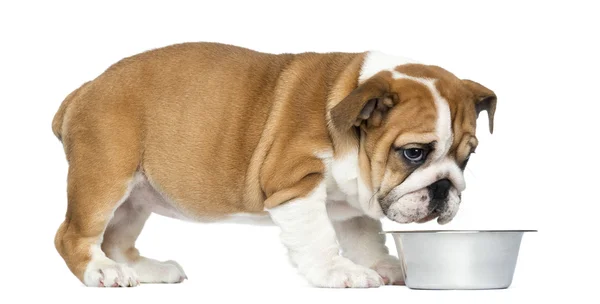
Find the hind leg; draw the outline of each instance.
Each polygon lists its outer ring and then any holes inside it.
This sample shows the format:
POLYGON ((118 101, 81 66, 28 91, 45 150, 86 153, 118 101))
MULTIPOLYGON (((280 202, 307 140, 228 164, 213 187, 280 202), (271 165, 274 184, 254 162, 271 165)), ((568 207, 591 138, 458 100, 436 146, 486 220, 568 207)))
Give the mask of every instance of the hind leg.
POLYGON ((145 197, 144 189, 141 187, 134 189, 128 200, 117 209, 113 218, 110 222, 107 228, 103 239, 102 248, 108 257, 117 262, 125 264, 132 268, 136 272, 141 283, 179 283, 187 278, 183 270, 179 264, 173 261, 167 261, 163 262, 141 256, 135 246, 135 242, 151 212, 145 206, 147 202, 145 200, 150 198, 145 197))
POLYGON ((113 287, 124 286, 135 286, 139 284, 135 271, 126 265, 117 263, 107 257, 101 249, 104 232, 115 211, 127 198, 135 182, 133 176, 135 168, 129 172, 128 168, 108 165, 101 168, 92 155, 88 162, 84 163, 72 158, 69 169, 68 186, 68 207, 65 220, 61 225, 55 237, 55 245, 71 271, 87 286, 113 287))
MULTIPOLYGON (((139 120, 125 117, 123 107, 108 108, 115 103, 108 102, 99 104, 105 107, 101 109, 105 117, 97 117, 92 114, 97 112, 84 107, 94 105, 89 100, 72 111, 70 118, 63 123, 63 144, 69 165, 67 183, 68 206, 64 222, 60 226, 55 237, 55 246, 73 274, 87 286, 134 286, 138 284, 138 277, 134 270, 127 265, 118 263, 108 258, 101 248, 105 231, 115 212, 126 200, 137 182, 136 172, 140 163, 139 125, 139 120)), ((71 104, 72 108, 79 104, 71 104)))

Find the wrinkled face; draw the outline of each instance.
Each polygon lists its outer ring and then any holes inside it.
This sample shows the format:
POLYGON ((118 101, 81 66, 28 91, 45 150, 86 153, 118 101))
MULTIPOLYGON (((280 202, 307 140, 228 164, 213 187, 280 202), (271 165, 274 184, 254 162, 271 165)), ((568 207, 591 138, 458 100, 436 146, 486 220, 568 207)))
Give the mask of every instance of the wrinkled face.
POLYGON ((397 67, 393 70, 380 72, 363 83, 355 93, 360 100, 367 99, 355 123, 361 129, 361 173, 365 180, 370 180, 374 190, 373 200, 377 200, 383 214, 390 219, 400 223, 425 222, 435 218, 441 224, 448 223, 457 213, 461 199, 461 193, 465 188, 463 173, 470 156, 479 144, 475 135, 477 118, 480 111, 488 110, 491 133, 496 100, 494 93, 477 83, 460 79, 439 67, 410 64, 397 67))

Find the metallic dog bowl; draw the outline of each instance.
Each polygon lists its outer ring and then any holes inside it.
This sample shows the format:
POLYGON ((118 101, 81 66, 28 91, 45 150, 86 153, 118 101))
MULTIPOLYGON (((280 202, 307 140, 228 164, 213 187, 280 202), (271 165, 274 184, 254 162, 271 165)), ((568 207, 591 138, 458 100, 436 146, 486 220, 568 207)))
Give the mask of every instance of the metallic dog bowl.
POLYGON ((394 231, 384 232, 392 235, 396 245, 399 257, 403 264, 404 269, 406 286, 412 289, 500 289, 507 288, 511 285, 523 234, 527 232, 537 232, 535 230, 432 230, 430 231, 394 231))

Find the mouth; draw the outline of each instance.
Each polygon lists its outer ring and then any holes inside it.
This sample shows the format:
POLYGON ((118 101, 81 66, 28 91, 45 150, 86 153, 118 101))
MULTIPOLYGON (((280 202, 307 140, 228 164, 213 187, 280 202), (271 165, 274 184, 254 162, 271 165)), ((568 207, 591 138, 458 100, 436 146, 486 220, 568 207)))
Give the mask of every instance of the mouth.
POLYGON ((432 200, 430 203, 429 207, 430 209, 428 214, 424 217, 414 222, 419 223, 425 223, 430 221, 436 218, 438 218, 438 223, 439 223, 441 219, 443 223, 443 219, 440 218, 441 215, 443 217, 444 213, 446 210, 448 206, 447 205, 448 200, 432 200))
POLYGON ((422 193, 427 190, 418 190, 422 192, 409 193, 399 198, 395 196, 384 197, 379 203, 385 216, 395 222, 403 224, 411 223, 415 223, 419 224, 428 222, 436 218, 438 224, 443 225, 450 222, 454 217, 457 211, 460 200, 452 190, 448 197, 443 199, 438 198, 429 200, 427 196, 422 193))
POLYGON ((436 209, 434 209, 433 211, 423 218, 416 221, 416 223, 420 223, 419 224, 428 222, 434 219, 439 216, 440 212, 436 209))

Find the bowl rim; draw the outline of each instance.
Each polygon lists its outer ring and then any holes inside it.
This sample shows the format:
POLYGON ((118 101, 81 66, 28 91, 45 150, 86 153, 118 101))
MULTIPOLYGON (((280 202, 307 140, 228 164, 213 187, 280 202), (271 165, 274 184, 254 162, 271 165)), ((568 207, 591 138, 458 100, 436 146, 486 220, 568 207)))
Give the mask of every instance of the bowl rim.
POLYGON ((383 231, 379 234, 390 234, 413 233, 422 233, 427 234, 434 233, 432 234, 457 233, 513 233, 536 232, 539 230, 397 230, 395 231, 383 231))

